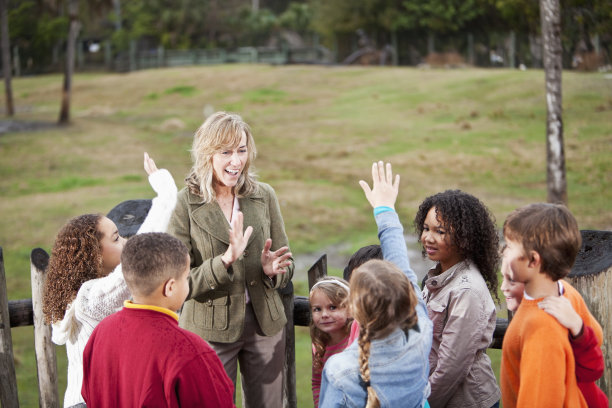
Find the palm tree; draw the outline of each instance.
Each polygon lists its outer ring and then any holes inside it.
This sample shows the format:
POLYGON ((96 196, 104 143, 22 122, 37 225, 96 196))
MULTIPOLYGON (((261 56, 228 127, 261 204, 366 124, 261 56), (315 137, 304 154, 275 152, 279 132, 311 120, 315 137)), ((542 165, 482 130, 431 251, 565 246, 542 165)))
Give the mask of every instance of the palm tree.
POLYGON ((9 29, 8 16, 8 0, 0 0, 0 28, 2 35, 2 41, 1 45, 2 51, 2 59, 3 63, 2 68, 4 76, 6 101, 6 116, 14 116, 14 110, 11 79, 12 80, 11 66, 10 49, 9 29))
POLYGON ((545 72, 547 113, 547 198, 548 202, 567 204, 567 189, 565 165, 563 137, 562 104, 562 56, 561 33, 561 17, 559 0, 540 0, 540 11, 543 42, 543 56, 545 72))

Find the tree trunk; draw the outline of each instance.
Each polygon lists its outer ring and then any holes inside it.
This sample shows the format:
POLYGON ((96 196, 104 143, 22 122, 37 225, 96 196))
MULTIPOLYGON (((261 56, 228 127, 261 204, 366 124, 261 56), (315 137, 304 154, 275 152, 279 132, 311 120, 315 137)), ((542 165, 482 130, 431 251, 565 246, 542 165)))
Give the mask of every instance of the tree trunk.
POLYGON ((567 190, 565 166, 563 136, 562 107, 562 57, 561 34, 561 17, 559 0, 540 0, 540 8, 543 42, 543 55, 546 85, 547 123, 547 196, 548 202, 567 204, 567 190))
POLYGON ((62 97, 60 113, 58 120, 59 124, 68 124, 70 120, 70 103, 72 76, 73 76, 75 61, 75 53, 76 41, 80 28, 80 24, 78 21, 78 0, 69 0, 68 9, 70 23, 66 51, 66 59, 64 71, 64 79, 62 93, 62 97))
POLYGON ((0 27, 2 35, 2 41, 1 45, 2 49, 2 60, 3 64, 2 68, 4 77, 6 101, 6 116, 14 116, 14 110, 12 88, 12 77, 10 51, 9 25, 8 20, 8 0, 0 0, 0 27))

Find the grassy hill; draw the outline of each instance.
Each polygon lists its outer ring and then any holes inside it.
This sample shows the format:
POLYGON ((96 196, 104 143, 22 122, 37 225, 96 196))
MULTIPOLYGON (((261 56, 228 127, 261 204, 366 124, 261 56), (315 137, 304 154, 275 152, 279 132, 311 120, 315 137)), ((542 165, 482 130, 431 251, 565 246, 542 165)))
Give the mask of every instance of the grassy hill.
MULTIPOLYGON (((546 178, 544 73, 540 71, 488 70, 422 70, 407 68, 377 68, 301 66, 226 65, 141 71, 127 74, 82 74, 75 76, 72 106, 73 124, 68 127, 49 127, 35 131, 0 134, 0 244, 3 248, 10 300, 30 297, 29 253, 33 247, 51 248, 55 234, 69 217, 89 212, 105 212, 126 199, 153 197, 142 167, 142 152, 147 150, 160 166, 170 169, 179 187, 190 166, 189 150, 193 133, 208 113, 219 109, 239 112, 251 126, 258 150, 255 166, 261 180, 273 185, 279 198, 294 255, 323 251, 342 242, 347 252, 376 241, 371 212, 356 181, 369 178, 371 162, 381 159, 391 162, 402 178, 398 210, 408 231, 419 203, 426 196, 448 188, 461 188, 479 197, 490 207, 500 226, 510 210, 527 203, 546 200, 546 178)), ((582 229, 612 229, 612 81, 601 74, 563 73, 564 127, 569 204, 582 229)), ((61 76, 54 75, 15 79, 13 86, 18 120, 54 122, 59 111, 61 76)), ((12 330, 22 407, 37 406, 36 379, 31 326, 12 330)), ((310 357, 307 331, 300 328, 297 347, 300 406, 308 406, 310 398, 310 357)), ((65 358, 60 347, 60 396, 65 388, 65 358)), ((298 294, 306 295, 303 270, 297 273, 298 294)))

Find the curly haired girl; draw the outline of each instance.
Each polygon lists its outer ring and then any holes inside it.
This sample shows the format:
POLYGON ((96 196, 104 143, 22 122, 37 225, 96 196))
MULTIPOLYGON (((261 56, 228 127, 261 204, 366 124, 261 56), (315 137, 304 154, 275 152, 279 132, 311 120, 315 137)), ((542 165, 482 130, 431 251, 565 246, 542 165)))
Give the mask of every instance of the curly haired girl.
MULTIPOLYGON (((119 233, 113 221, 100 214, 85 214, 70 220, 58 233, 52 250, 43 297, 43 312, 46 321, 52 324, 52 341, 59 345, 66 345, 68 360, 67 388, 64 397, 64 407, 84 406, 81 390, 83 377, 82 354, 88 339, 96 325, 107 316, 119 310, 130 296, 120 265, 120 258, 125 240, 119 233)), ((167 170, 158 170, 153 160, 145 153, 144 166, 149 176, 149 182, 158 195, 153 201, 147 217, 137 233, 165 231, 176 202, 177 190, 173 178, 167 170)))
POLYGON ((357 338, 359 327, 348 313, 347 302, 349 294, 349 285, 344 279, 333 277, 324 277, 317 281, 311 289, 309 297, 311 312, 310 333, 312 341, 312 387, 314 406, 318 408, 321 379, 321 374, 326 361, 333 355, 341 352, 357 338))
POLYGON ((390 163, 386 170, 380 161, 372 166, 373 184, 372 190, 365 181, 359 181, 368 200, 373 207, 384 260, 370 260, 358 267, 351 276, 349 302, 351 312, 360 326, 359 339, 342 352, 331 357, 323 369, 320 403, 320 407, 424 407, 429 393, 428 381, 429 367, 428 360, 432 338, 432 323, 427 315, 427 310, 417 285, 417 275, 411 270, 402 226, 394 207, 399 187, 399 176, 394 183, 390 163))
POLYGON ((499 239, 493 217, 482 202, 470 194, 457 190, 448 190, 426 198, 420 206, 414 220, 414 225, 423 248, 423 255, 438 263, 427 274, 423 291, 423 296, 427 304, 428 313, 434 325, 432 350, 429 358, 431 394, 428 401, 431 407, 456 406, 488 407, 496 406, 500 398, 500 392, 491 366, 491 362, 485 351, 491 341, 496 322, 496 309, 491 294, 497 299, 497 267, 499 259, 499 239))

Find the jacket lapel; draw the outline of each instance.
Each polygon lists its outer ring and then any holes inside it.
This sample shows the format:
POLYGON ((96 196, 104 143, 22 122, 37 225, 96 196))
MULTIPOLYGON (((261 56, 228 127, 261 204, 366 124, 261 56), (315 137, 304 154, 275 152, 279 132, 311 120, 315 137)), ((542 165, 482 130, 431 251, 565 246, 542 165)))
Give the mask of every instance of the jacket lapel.
POLYGON ((229 230, 230 226, 216 201, 208 203, 202 203, 199 198, 190 194, 189 201, 195 208, 192 212, 192 217, 195 223, 207 233, 225 244, 229 245, 229 230))
POLYGON ((266 215, 265 212, 265 203, 262 196, 259 191, 249 197, 241 198, 239 199, 240 209, 243 213, 243 227, 252 226, 253 228, 253 232, 246 247, 257 241, 264 241, 258 236, 262 235, 262 226, 266 215))
MULTIPOLYGON (((202 199, 189 193, 189 204, 195 207, 192 213, 192 218, 197 225, 209 234, 229 246, 229 232, 230 226, 216 201, 209 203, 202 203, 202 199)), ((243 227, 253 226, 253 233, 249 240, 247 247, 253 242, 257 236, 262 234, 261 226, 266 215, 265 210, 265 201, 259 191, 250 196, 239 199, 239 205, 244 217, 243 227)))

